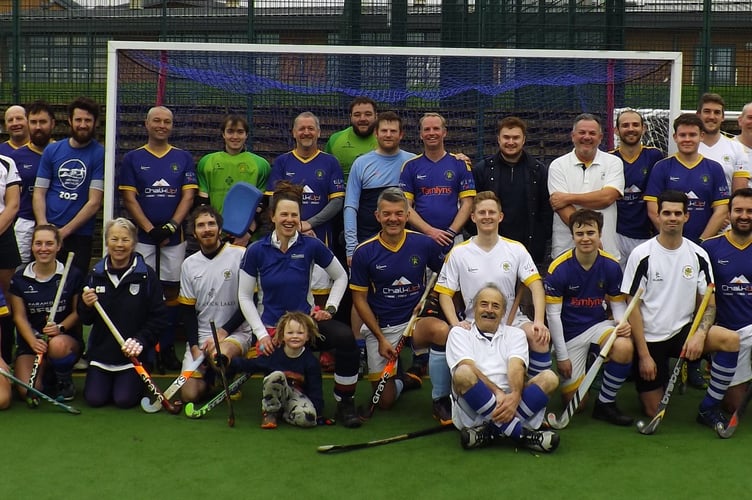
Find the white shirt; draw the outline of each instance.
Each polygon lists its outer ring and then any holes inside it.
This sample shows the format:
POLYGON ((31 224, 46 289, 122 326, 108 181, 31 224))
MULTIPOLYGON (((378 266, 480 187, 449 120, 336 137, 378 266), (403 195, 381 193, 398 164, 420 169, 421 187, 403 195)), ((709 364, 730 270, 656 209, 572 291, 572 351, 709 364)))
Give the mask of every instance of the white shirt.
POLYGON ((747 156, 742 148, 741 144, 721 134, 719 140, 712 146, 708 146, 701 142, 699 146, 699 152, 700 154, 721 164, 730 190, 733 178, 737 172, 749 172, 749 166, 747 156))

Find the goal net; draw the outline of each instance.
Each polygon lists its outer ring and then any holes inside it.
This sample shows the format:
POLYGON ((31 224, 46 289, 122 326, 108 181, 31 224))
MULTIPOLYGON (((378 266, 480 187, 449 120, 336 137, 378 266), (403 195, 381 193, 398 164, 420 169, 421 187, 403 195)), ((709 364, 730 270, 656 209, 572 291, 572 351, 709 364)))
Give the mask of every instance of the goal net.
POLYGON ((247 147, 271 161, 278 155, 292 149, 291 120, 302 111, 313 111, 321 121, 321 148, 331 133, 349 126, 348 104, 355 96, 366 95, 377 101, 380 111, 393 110, 403 118, 405 131, 402 149, 419 152, 422 148, 416 126, 423 112, 440 112, 448 121, 447 149, 476 159, 496 151, 495 128, 498 119, 516 114, 528 123, 527 150, 547 162, 571 149, 570 133, 574 116, 585 111, 600 116, 604 123, 604 149, 613 146, 614 115, 621 108, 656 110, 649 124, 648 142, 664 150, 669 146, 668 121, 679 114, 681 83, 681 53, 488 49, 211 44, 109 41, 108 50, 105 220, 123 212, 116 188, 119 162, 125 152, 145 144, 144 118, 149 108, 159 103, 173 109, 175 124, 170 143, 191 152, 196 160, 206 153, 224 148, 219 126, 226 113, 243 114, 252 126, 247 147))

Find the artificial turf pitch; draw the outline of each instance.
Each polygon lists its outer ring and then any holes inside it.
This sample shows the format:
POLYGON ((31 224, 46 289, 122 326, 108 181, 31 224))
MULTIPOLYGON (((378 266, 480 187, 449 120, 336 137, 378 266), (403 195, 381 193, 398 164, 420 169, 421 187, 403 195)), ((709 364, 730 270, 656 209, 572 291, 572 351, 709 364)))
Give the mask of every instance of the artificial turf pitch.
MULTIPOLYGON (((426 379, 423 389, 405 394, 391 412, 379 411, 359 429, 346 429, 340 425, 301 430, 283 423, 275 430, 260 430, 260 378, 254 378, 244 386, 242 400, 235 402, 236 427, 228 428, 226 406, 219 406, 201 420, 191 420, 183 415, 147 414, 140 409, 88 408, 79 394, 72 404, 82 410, 82 415, 73 416, 45 403, 33 411, 17 400, 9 411, 1 412, 3 463, 0 475, 0 499, 182 499, 239 498, 292 499, 443 499, 508 498, 512 499, 617 498, 632 499, 749 496, 749 451, 752 444, 752 415, 742 422, 733 438, 721 441, 712 430, 693 421, 702 392, 690 388, 685 395, 673 395, 666 417, 655 435, 642 436, 633 428, 619 428, 591 419, 588 412, 574 416, 568 428, 561 431, 561 445, 553 455, 535 454, 507 443, 490 448, 467 451, 460 449, 458 432, 451 431, 378 447, 331 455, 316 453, 318 445, 356 443, 424 429, 436 425, 430 415, 430 382, 426 379)), ((620 407, 637 416, 637 401, 633 388, 629 383, 619 395, 620 407)), ((326 414, 334 413, 330 378, 325 381, 326 414)), ((366 403, 371 391, 367 382, 359 383, 357 402, 366 403)), ((171 376, 156 379, 163 388, 172 381, 171 376)), ((559 413, 562 407, 554 401, 549 408, 559 413)), ((75 382, 81 390, 84 377, 76 376, 75 382)))

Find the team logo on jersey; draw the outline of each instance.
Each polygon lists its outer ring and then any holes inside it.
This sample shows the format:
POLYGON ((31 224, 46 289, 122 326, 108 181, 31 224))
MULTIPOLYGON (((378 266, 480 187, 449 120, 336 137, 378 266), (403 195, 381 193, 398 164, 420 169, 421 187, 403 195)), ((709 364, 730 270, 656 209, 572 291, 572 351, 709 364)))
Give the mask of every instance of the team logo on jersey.
POLYGON ((425 174, 417 174, 416 177, 419 180, 423 180, 427 178, 427 175, 425 174))
POLYGON ((724 266, 728 264, 730 262, 726 259, 718 259, 717 262, 720 265, 724 265, 724 266))
POLYGON ((314 174, 316 179, 322 180, 325 176, 324 171, 320 169, 317 169, 314 174))
POLYGON ((603 280, 599 280, 597 283, 597 288, 601 290, 605 288, 605 282, 603 280))
POLYGON ((142 165, 139 167, 141 171, 149 171, 151 167, 148 165, 142 165))
POLYGON ((728 154, 724 154, 726 155, 723 155, 723 162, 727 164, 731 162, 731 158, 728 154))
POLYGON ((695 272, 692 266, 686 265, 682 270, 682 277, 686 279, 693 279, 695 275, 695 272))
POLYGON ((660 272, 656 271, 652 279, 653 282, 663 282, 663 278, 660 272))
POLYGON ((510 272, 512 268, 511 262, 505 261, 501 264, 501 269, 505 272, 510 272))
POLYGON ((641 171, 642 175, 645 176, 648 174, 648 169, 647 167, 643 167, 641 171))
POLYGON ((250 171, 250 170, 249 166, 245 163, 241 163, 237 165, 238 171, 241 173, 246 173, 250 171))
POLYGON ((232 271, 229 269, 225 269, 223 272, 223 277, 225 281, 229 281, 232 277, 232 271))
POLYGON ((129 293, 133 296, 137 296, 140 290, 140 284, 138 283, 133 283, 129 285, 129 293))
POLYGON ((468 266, 467 268, 467 272, 470 273, 474 273, 478 271, 480 269, 476 267, 472 267, 468 266))
POLYGON ((174 173, 178 172, 180 168, 178 164, 174 163, 173 162, 170 166, 170 168, 174 173))
POLYGON ((86 178, 87 168, 85 164, 80 159, 71 159, 62 163, 58 170, 58 177, 59 181, 66 190, 75 191, 82 185, 86 178))
POLYGON ((674 176, 670 176, 669 179, 672 182, 678 182, 680 179, 680 177, 674 176))
POLYGON ((449 170, 448 170, 444 172, 444 178, 448 180, 452 180, 455 176, 455 174, 453 171, 449 170))
POLYGON ((752 293, 752 285, 749 281, 744 275, 739 275, 730 280, 729 284, 722 285, 721 290, 724 292, 747 294, 752 293))
POLYGON ((415 255, 414 255, 410 257, 410 262, 413 267, 419 266, 421 264, 421 260, 419 256, 415 255))
POLYGON ((707 184, 709 181, 709 176, 705 174, 704 173, 701 177, 701 181, 705 184, 707 184))
POLYGON ((387 265, 378 264, 375 266, 376 270, 383 270, 387 268, 387 265))
POLYGON ((231 186, 235 183, 234 179, 230 176, 229 176, 225 178, 225 183, 227 186, 231 186))
POLYGON ((401 276, 401 277, 393 281, 390 286, 386 286, 382 288, 382 294, 385 296, 401 296, 405 297, 416 292, 419 292, 421 287, 417 284, 413 284, 408 278, 401 276))
POLYGON ((215 288, 211 288, 207 294, 207 298, 209 299, 210 302, 214 297, 216 292, 215 289, 215 288))

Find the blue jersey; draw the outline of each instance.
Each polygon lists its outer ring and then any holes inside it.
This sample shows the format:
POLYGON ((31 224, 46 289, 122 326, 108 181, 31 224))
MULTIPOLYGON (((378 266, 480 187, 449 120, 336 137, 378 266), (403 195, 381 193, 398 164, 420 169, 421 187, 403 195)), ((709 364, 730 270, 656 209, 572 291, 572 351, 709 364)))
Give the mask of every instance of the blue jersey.
POLYGON ((34 220, 32 201, 32 195, 42 151, 37 149, 31 142, 26 145, 13 151, 9 156, 15 161, 18 172, 22 182, 19 210, 17 216, 29 220, 34 220))
MULTIPOLYGON (((90 189, 104 190, 104 148, 97 141, 93 140, 83 148, 75 148, 70 146, 69 140, 63 140, 47 146, 42 154, 34 187, 46 188, 46 216, 49 223, 62 227, 69 223, 78 213, 88 200, 90 189)), ((86 236, 92 236, 94 227, 94 216, 77 230, 75 234, 86 236)))
POLYGON ((9 140, 4 142, 0 143, 0 155, 13 157, 12 156, 13 152, 19 149, 12 145, 9 140))
POLYGON ((288 311, 301 311, 309 314, 314 306, 309 300, 310 280, 313 264, 317 264, 323 268, 328 267, 334 257, 332 252, 318 239, 298 234, 296 241, 289 246, 287 252, 283 252, 272 244, 270 234, 248 247, 239 267, 249 275, 256 278, 259 287, 263 293, 260 307, 262 323, 268 326, 274 326, 282 315, 288 311))
POLYGON ((620 290, 622 279, 622 272, 618 261, 601 249, 591 268, 586 271, 575 257, 576 249, 570 249, 555 259, 551 264, 544 282, 547 303, 562 303, 561 318, 565 341, 571 340, 592 326, 607 319, 605 301, 622 301, 627 298, 620 290))
MULTIPOLYGON (((332 198, 344 197, 345 193, 344 177, 342 169, 334 156, 320 151, 310 158, 304 159, 298 156, 293 150, 276 158, 273 163, 265 194, 272 195, 276 183, 281 180, 286 180, 303 186, 303 200, 301 210, 301 219, 305 221, 319 213, 332 198)), ((331 220, 314 228, 317 237, 331 247, 332 243, 332 228, 331 220)))
POLYGON ((677 156, 673 155, 655 164, 648 181, 644 200, 657 202, 658 196, 665 190, 676 190, 686 193, 689 199, 689 219, 684 227, 683 236, 693 241, 698 241, 712 215, 713 208, 722 204, 728 204, 729 188, 722 166, 717 162, 701 156, 694 165, 685 165, 677 156))
MULTIPOLYGON (((23 301, 27 318, 32 328, 40 333, 48 321, 48 311, 52 306, 63 271, 64 266, 58 261, 55 275, 46 281, 39 281, 34 271, 35 264, 31 262, 14 274, 11 281, 9 289, 10 293, 23 301)), ((73 312, 73 297, 80 294, 84 284, 83 276, 77 268, 71 267, 63 289, 60 302, 55 314, 49 318, 50 322, 60 323, 66 317, 73 312)), ((17 336, 19 344, 26 344, 19 332, 17 336)), ((73 329, 69 333, 79 330, 73 329)))
POLYGON ((404 231, 404 238, 393 248, 378 235, 364 242, 356 248, 352 258, 350 288, 353 290, 367 292, 367 301, 382 327, 398 325, 408 321, 425 288, 427 266, 438 272, 441 267, 441 250, 428 236, 412 231, 404 231))
POLYGON ((752 244, 741 247, 731 241, 730 230, 723 234, 706 240, 700 245, 708 254, 715 279, 716 289, 716 304, 717 308, 716 321, 719 325, 734 330, 738 330, 752 324, 752 244))
MULTIPOLYGON (((146 145, 135 150, 130 151, 124 156, 120 171, 120 181, 119 190, 135 192, 137 201, 142 210, 151 223, 159 227, 171 219, 180 202, 184 191, 190 189, 198 189, 193 159, 188 152, 171 146, 166 153, 159 156, 149 150, 146 145)), ((147 233, 139 228, 138 240, 142 243, 153 244, 147 233)), ((182 239, 182 232, 178 231, 170 237, 169 245, 177 245, 182 239)))
POLYGON ((623 197, 617 200, 617 233, 630 238, 639 239, 649 239, 653 234, 653 226, 648 216, 644 197, 650 173, 657 162, 664 158, 663 152, 656 148, 642 146, 638 155, 633 158, 626 158, 621 150, 617 148, 611 153, 622 159, 624 166, 625 187, 623 197))
POLYGON ((459 199, 476 195, 474 179, 470 165, 466 162, 458 159, 455 155, 448 153, 435 163, 424 155, 420 155, 406 162, 403 167, 400 177, 400 185, 407 198, 414 201, 414 208, 421 218, 434 227, 440 229, 447 229, 451 224, 458 211, 459 199))

